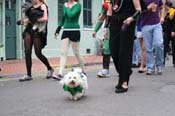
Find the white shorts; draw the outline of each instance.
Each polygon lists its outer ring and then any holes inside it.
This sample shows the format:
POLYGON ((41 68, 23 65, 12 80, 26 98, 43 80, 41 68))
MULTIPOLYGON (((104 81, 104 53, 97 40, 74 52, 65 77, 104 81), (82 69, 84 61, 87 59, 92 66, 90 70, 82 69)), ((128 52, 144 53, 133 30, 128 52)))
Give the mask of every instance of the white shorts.
POLYGON ((143 38, 142 32, 137 32, 137 35, 136 33, 137 38, 143 38))

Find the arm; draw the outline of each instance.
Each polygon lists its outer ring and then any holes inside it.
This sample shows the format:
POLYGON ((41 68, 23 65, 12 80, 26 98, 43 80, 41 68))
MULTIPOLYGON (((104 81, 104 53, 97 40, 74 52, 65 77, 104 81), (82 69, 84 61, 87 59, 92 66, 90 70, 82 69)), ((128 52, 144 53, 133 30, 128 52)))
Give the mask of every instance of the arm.
POLYGON ((63 8, 62 12, 61 19, 58 24, 58 26, 62 27, 64 23, 65 19, 65 10, 63 5, 63 7, 62 10, 63 8))
POLYGON ((171 35, 174 39, 175 35, 175 15, 173 18, 173 22, 171 31, 171 35))
POLYGON ((140 1, 136 0, 133 0, 134 6, 136 11, 135 14, 131 17, 135 20, 138 19, 141 13, 141 6, 140 1))
POLYGON ((96 35, 96 34, 101 27, 106 17, 104 14, 101 14, 98 19, 98 21, 95 26, 94 31, 92 35, 95 39, 96 35))
POLYGON ((133 3, 136 11, 140 11, 141 13, 141 5, 139 0, 133 0, 133 3))
POLYGON ((165 8, 163 4, 160 8, 160 15, 161 23, 165 22, 164 21, 165 13, 165 8))
POLYGON ((105 28, 107 28, 109 25, 111 20, 112 12, 112 3, 110 3, 108 8, 106 20, 105 24, 105 28))
POLYGON ((101 27, 106 17, 104 14, 101 14, 98 19, 98 21, 94 29, 94 32, 98 32, 98 31, 101 27))
POLYGON ((73 9, 69 8, 66 8, 66 13, 69 18, 71 18, 75 16, 81 12, 81 4, 77 3, 78 4, 76 8, 71 8, 73 9))
MULTIPOLYGON (((127 18, 123 23, 127 25, 128 25, 133 21, 137 19, 138 19, 139 15, 140 17, 141 12, 141 8, 140 1, 138 0, 133 0, 133 3, 136 11, 133 15, 133 16, 127 18)), ((125 28, 125 27, 126 26, 122 27, 125 28)), ((125 30, 125 29, 124 28, 124 30, 125 30)))
POLYGON ((65 15, 64 11, 64 7, 63 5, 62 15, 61 19, 58 24, 58 26, 55 32, 55 36, 57 36, 59 33, 64 23, 65 19, 64 13, 65 15))
POLYGON ((104 3, 103 4, 101 10, 100 17, 99 15, 98 21, 95 26, 94 31, 92 35, 95 39, 96 35, 96 34, 101 27, 103 23, 106 18, 107 11, 108 11, 109 4, 110 3, 106 2, 104 3))
POLYGON ((36 21, 40 22, 44 22, 48 21, 48 15, 47 11, 48 13, 46 5, 44 4, 42 5, 41 6, 41 10, 45 11, 44 12, 43 17, 40 18, 36 21))

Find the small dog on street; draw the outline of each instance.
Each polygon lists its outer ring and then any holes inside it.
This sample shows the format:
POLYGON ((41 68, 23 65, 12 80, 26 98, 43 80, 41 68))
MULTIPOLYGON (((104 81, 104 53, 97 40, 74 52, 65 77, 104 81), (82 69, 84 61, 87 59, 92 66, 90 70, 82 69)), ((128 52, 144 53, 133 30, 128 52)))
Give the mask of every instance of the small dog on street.
POLYGON ((67 91, 71 100, 75 100, 75 101, 83 97, 88 88, 87 77, 85 73, 83 73, 83 71, 79 68, 75 68, 77 69, 72 69, 72 71, 68 72, 60 82, 60 83, 63 87, 64 91, 67 91))

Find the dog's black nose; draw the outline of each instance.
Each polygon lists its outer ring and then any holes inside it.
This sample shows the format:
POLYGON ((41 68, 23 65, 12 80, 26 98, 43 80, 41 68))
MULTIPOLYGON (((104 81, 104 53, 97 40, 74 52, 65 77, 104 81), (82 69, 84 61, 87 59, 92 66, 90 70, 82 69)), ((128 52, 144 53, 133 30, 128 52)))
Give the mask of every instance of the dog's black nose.
POLYGON ((73 81, 71 81, 71 84, 75 84, 75 82, 73 81))

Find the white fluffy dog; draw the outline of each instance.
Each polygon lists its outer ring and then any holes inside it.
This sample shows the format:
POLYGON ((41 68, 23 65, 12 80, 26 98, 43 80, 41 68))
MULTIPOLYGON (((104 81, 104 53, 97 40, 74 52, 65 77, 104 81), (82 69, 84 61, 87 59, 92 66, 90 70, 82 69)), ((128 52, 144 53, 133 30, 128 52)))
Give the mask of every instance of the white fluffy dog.
POLYGON ((77 100, 83 97, 88 88, 87 78, 85 74, 84 74, 80 68, 75 68, 77 69, 72 69, 72 71, 68 72, 60 82, 61 86, 62 84, 63 86, 64 91, 67 91, 69 93, 71 101, 72 100, 77 100))

